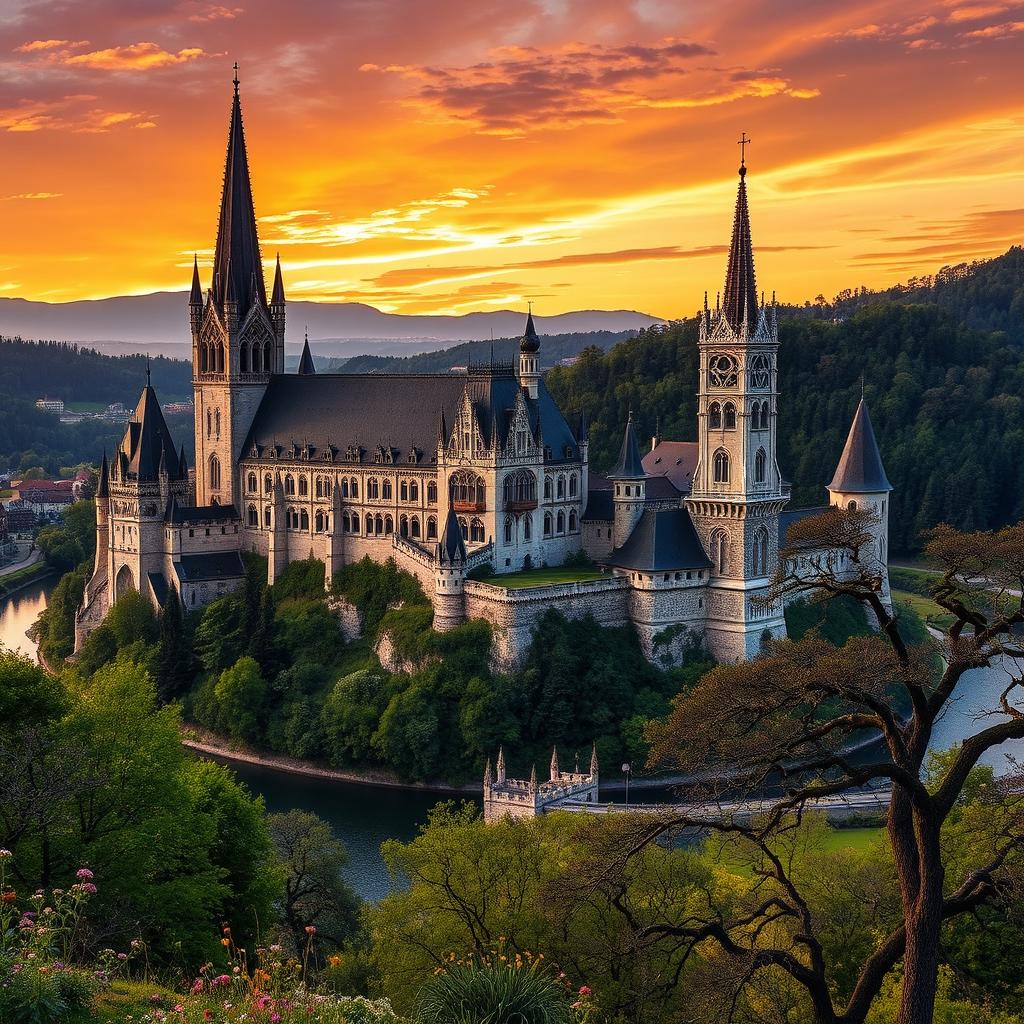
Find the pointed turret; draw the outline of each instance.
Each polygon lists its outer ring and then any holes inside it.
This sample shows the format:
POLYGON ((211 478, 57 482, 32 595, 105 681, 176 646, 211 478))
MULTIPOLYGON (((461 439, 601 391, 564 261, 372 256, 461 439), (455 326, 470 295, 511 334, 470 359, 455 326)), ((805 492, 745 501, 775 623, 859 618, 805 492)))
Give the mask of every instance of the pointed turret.
POLYGON ((190 306, 195 306, 202 307, 203 303, 203 298, 198 266, 197 253, 194 257, 194 263, 192 281, 189 300, 190 306))
POLYGON ((632 411, 630 410, 626 428, 616 466, 607 474, 611 480, 626 480, 643 479, 646 475, 642 463, 635 429, 633 423, 632 411))
POLYGON ((177 480, 179 473, 179 461, 155 392, 148 382, 144 387, 136 408, 124 434, 118 453, 121 479, 131 476, 140 481, 156 481, 162 472, 177 480))
POLYGON ((486 762, 483 783, 485 790, 492 785, 492 779, 491 762, 489 757, 486 762))
POLYGON ((886 475, 865 400, 862 398, 857 409, 841 456, 833 478, 827 488, 831 491, 847 494, 888 492, 893 489, 886 475))
POLYGON ((441 449, 447 446, 449 435, 444 411, 442 407, 439 418, 438 433, 438 444, 441 449))
POLYGON ((734 331, 739 332, 746 323, 751 334, 757 325, 758 307, 747 195, 745 183, 746 168, 742 161, 739 170, 739 181, 722 310, 724 316, 734 331))
POLYGON ((590 764, 590 775, 596 777, 598 774, 599 767, 598 758, 596 747, 596 741, 592 748, 592 754, 590 764))
POLYGON ((436 556, 439 563, 445 565, 463 564, 466 559, 466 548, 460 525, 454 511, 454 507, 449 505, 448 515, 443 533, 437 545, 436 556))
POLYGON ((95 497, 98 500, 105 500, 109 498, 109 466, 106 451, 104 450, 99 476, 99 480, 95 497))
POLYGON ((557 781, 560 775, 557 748, 557 744, 553 748, 550 764, 550 777, 551 781, 557 781))
POLYGON ((273 286, 271 302, 272 305, 283 305, 285 302, 285 298, 281 266, 280 257, 279 252, 277 255, 274 281, 273 286))
POLYGON ((235 301, 240 316, 244 317, 255 303, 267 304, 252 192, 247 158, 237 77, 234 84, 222 197, 213 269, 213 298, 219 309, 228 301, 235 301))
POLYGON ((520 351, 524 353, 535 353, 539 351, 540 345, 539 337, 535 327, 532 315, 532 309, 529 309, 525 330, 520 342, 520 351))
POLYGON ((298 366, 297 373, 300 375, 314 375, 316 372, 309 346, 308 335, 308 330, 305 336, 304 343, 298 366))
POLYGON ((500 745, 496 765, 496 783, 500 785, 506 781, 506 766, 503 746, 500 745))
POLYGON ((519 378, 520 385, 527 393, 530 398, 536 399, 539 393, 540 375, 539 357, 540 341, 534 324, 531 307, 528 313, 524 334, 520 341, 519 378))
POLYGON ((184 443, 182 444, 179 452, 178 461, 179 479, 184 480, 188 478, 188 473, 187 462, 184 443))
POLYGON ((531 769, 531 773, 529 783, 529 789, 531 793, 535 793, 538 788, 538 780, 537 776, 536 765, 534 764, 531 769))

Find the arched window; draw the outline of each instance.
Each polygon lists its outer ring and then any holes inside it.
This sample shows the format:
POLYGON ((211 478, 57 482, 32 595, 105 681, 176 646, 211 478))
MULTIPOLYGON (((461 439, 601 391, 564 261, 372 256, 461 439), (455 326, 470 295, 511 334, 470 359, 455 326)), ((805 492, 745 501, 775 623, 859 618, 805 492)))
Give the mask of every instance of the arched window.
POLYGON ((459 517, 458 522, 464 542, 469 540, 469 532, 468 523, 465 518, 459 517))
POLYGON ((767 460, 766 453, 764 448, 759 448, 755 456, 754 472, 755 482, 760 483, 764 483, 767 475, 767 460))
POLYGON ((298 490, 299 496, 308 496, 308 479, 304 476, 299 476, 298 481, 298 490))
POLYGON ((318 510, 315 515, 315 532, 323 532, 324 526, 324 520, 322 512, 318 510))
POLYGON ((352 478, 350 481, 349 491, 351 498, 358 498, 359 494, 359 485, 356 478, 352 478))
POLYGON ((272 512, 270 506, 266 506, 264 510, 264 523, 265 527, 269 529, 272 524, 272 512))
POLYGON ((374 521, 374 528, 376 533, 382 535, 384 532, 384 522, 383 518, 380 514, 376 514, 374 521))
POLYGON ((557 486, 556 488, 557 498, 561 499, 565 497, 565 476, 559 475, 557 479, 557 486))
POLYGON ((264 478, 264 494, 271 494, 273 490, 273 478, 271 474, 267 473, 264 478))
POLYGON ((427 489, 427 500, 429 504, 437 504, 437 488, 436 481, 432 480, 428 482, 427 489))
POLYGON ((408 516, 404 514, 400 516, 399 523, 399 532, 402 538, 407 538, 409 535, 409 523, 408 516))
POLYGON ((484 480, 474 473, 467 471, 461 471, 454 474, 450 481, 450 489, 451 497, 457 509, 482 511, 486 504, 486 488, 484 480))
POLYGON ((852 511, 856 511, 858 506, 856 500, 850 500, 847 506, 848 510, 852 511))
POLYGON ((350 520, 350 529, 352 533, 359 534, 360 530, 360 517, 358 513, 352 513, 350 520))
POLYGON ((736 409, 733 403, 730 402, 725 404, 723 412, 723 424, 725 430, 736 429, 736 409))
POLYGON ((563 511, 559 510, 557 514, 557 533, 560 535, 564 534, 565 530, 565 516, 563 511))
POLYGON ((543 537, 550 537, 552 533, 552 518, 550 512, 545 512, 543 520, 543 537))
POLYGON ((762 403, 761 412, 761 429, 766 430, 770 428, 770 405, 768 401, 762 403))
POLYGON ((342 497, 349 497, 349 483, 348 478, 342 478, 340 486, 342 497))
POLYGON ((256 474, 253 472, 249 472, 247 479, 247 488, 251 494, 252 493, 256 492, 258 488, 258 480, 256 474))
POLYGON ((385 535, 392 535, 394 527, 392 518, 390 515, 386 515, 384 521, 384 531, 385 535))
POLYGON ((271 372, 273 369, 271 342, 268 340, 263 347, 263 363, 262 372, 271 372))
POLYGON ((317 477, 315 481, 315 493, 318 498, 324 496, 323 491, 323 481, 321 477, 317 477))
POLYGON ((383 480, 381 487, 381 496, 383 500, 391 500, 392 496, 392 485, 390 480, 383 480))
POLYGON ((484 523, 478 518, 474 517, 470 524, 470 539, 474 542, 484 542, 485 536, 484 523))
POLYGON ((419 499, 419 489, 417 481, 411 481, 409 485, 409 500, 416 503, 419 499))
POLYGON ((578 487, 578 480, 575 474, 569 476, 568 489, 569 497, 574 497, 577 495, 578 487))
POLYGON ((721 429, 722 425, 722 413, 720 403, 714 402, 709 406, 708 417, 708 425, 710 429, 721 429))
POLYGON ((532 515, 528 513, 522 517, 523 529, 523 539, 527 541, 531 540, 532 536, 532 515))
POLYGON ((427 533, 426 535, 428 540, 437 540, 437 520, 433 515, 427 518, 427 533))
POLYGON ((212 438, 213 429, 212 410, 207 409, 207 436, 212 438))
POLYGON ((215 412, 215 434, 218 439, 221 433, 221 416, 220 411, 218 408, 215 412))
POLYGON ((762 577, 768 575, 768 559, 769 539, 767 530, 763 527, 759 527, 755 534, 753 552, 753 570, 755 575, 762 577))
POLYGON ((249 367, 250 363, 249 358, 249 346, 247 343, 243 343, 240 348, 240 371, 243 373, 249 372, 249 367))
POLYGON ((715 452, 713 459, 714 483, 728 483, 730 478, 730 465, 728 453, 724 449, 720 449, 715 452))
POLYGON ((408 489, 408 485, 407 481, 403 480, 400 484, 400 500, 404 502, 409 501, 408 489))
POLYGON ((376 500, 379 496, 379 489, 378 480, 375 478, 370 478, 367 482, 367 498, 371 500, 376 500))
POLYGON ((209 482, 210 488, 216 490, 220 488, 221 484, 221 468, 219 459, 216 454, 212 454, 209 459, 209 482))
POLYGON ((553 494, 552 481, 550 477, 545 477, 544 484, 544 496, 545 500, 552 500, 553 494))
POLYGON ((302 509, 300 513, 300 528, 304 531, 308 531, 309 527, 309 516, 306 509, 302 509))
POLYGON ((347 533, 351 531, 351 519, 349 514, 347 511, 342 514, 342 529, 343 533, 347 533))
POLYGON ((511 544, 514 538, 514 518, 510 515, 506 515, 504 521, 504 541, 506 545, 511 544))
POLYGON ((285 495, 295 495, 295 482, 293 477, 289 474, 286 474, 284 481, 284 491, 285 495))
POLYGON ((372 535, 374 532, 374 518, 368 512, 365 517, 365 531, 366 535, 372 535))
POLYGON ((418 539, 421 535, 421 529, 419 517, 413 516, 410 523, 411 535, 413 539, 418 539))
POLYGON ((716 531, 712 536, 712 558, 715 568, 719 575, 723 575, 727 573, 728 569, 728 539, 727 534, 723 531, 716 531))
POLYGON ((578 526, 577 519, 577 514, 575 509, 571 509, 569 515, 569 532, 576 532, 578 526))
MULTIPOLYGON (((506 476, 504 481, 503 492, 506 506, 516 503, 529 504, 536 504, 536 477, 530 470, 521 470, 506 476)), ((562 487, 564 490, 564 478, 560 478, 562 487)))
POLYGON ((258 512, 256 506, 253 504, 249 504, 247 509, 248 525, 251 527, 258 527, 258 512))

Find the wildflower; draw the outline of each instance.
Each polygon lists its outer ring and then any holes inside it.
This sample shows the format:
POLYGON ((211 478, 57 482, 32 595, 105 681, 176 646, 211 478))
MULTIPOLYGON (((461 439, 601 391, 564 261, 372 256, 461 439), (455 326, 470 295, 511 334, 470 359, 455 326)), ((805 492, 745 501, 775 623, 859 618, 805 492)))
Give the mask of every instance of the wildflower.
POLYGON ((230 983, 231 979, 229 975, 221 974, 210 981, 211 987, 217 987, 227 985, 230 983))
POLYGON ((586 985, 582 985, 579 989, 579 995, 584 996, 589 996, 592 991, 590 987, 586 985))
POLYGON ((184 1006, 180 1003, 176 1003, 172 1010, 176 1013, 184 1013, 184 1006))
POLYGON ((230 940, 227 938, 222 938, 220 941, 222 946, 227 947, 230 945, 230 940))
POLYGON ((209 1009, 204 1009, 203 1014, 203 1021, 213 1021, 213 1012, 209 1009))
POLYGON ((276 1011, 271 1014, 270 1018, 271 1024, 279 1024, 282 1018, 280 1014, 276 1011))
POLYGON ((306 934, 311 935, 315 934, 316 930, 316 927, 312 925, 306 925, 305 930, 306 934))
POLYGON ((582 1006, 582 1001, 578 1000, 571 1005, 571 1009, 575 1010, 579 1010, 582 1006))
POLYGON ((280 953, 282 950, 282 946, 278 944, 272 944, 269 948, 271 953, 280 953))
POLYGON ((119 961, 125 961, 128 959, 128 955, 124 952, 119 952, 116 956, 119 961))
POLYGON ((340 966, 342 962, 341 956, 335 954, 328 957, 328 962, 331 967, 336 968, 340 966))
POLYGON ((196 995, 202 992, 204 987, 204 982, 202 978, 197 978, 191 987, 190 992, 191 995, 196 995))
POLYGON ((81 880, 90 881, 94 878, 93 872, 89 869, 84 867, 77 870, 76 877, 81 880))
POLYGON ((84 882, 80 887, 82 892, 88 895, 96 894, 98 890, 96 885, 90 882, 84 882))
POLYGON ((0 849, 0 860, 8 859, 14 857, 11 851, 5 848, 0 849))
POLYGON ((16 891, 11 890, 0 892, 0 902, 7 904, 14 904, 17 900, 17 896, 16 891))

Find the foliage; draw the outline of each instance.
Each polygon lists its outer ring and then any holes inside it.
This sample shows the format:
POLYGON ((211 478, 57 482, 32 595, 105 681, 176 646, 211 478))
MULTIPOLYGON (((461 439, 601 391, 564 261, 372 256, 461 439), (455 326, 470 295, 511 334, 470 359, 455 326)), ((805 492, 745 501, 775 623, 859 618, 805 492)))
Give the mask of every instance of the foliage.
POLYGON ((364 631, 370 636, 375 636, 380 622, 391 605, 398 604, 425 604, 427 600, 417 580, 408 574, 398 569, 393 558, 382 564, 374 562, 367 556, 359 562, 346 565, 334 575, 332 582, 332 592, 341 596, 356 606, 362 614, 364 631))
POLYGON ((72 503, 62 513, 60 525, 45 526, 36 534, 35 542, 51 567, 63 573, 70 571, 83 562, 91 563, 94 557, 96 540, 96 517, 95 502, 90 499, 72 503))
POLYGON ((87 579, 91 574, 90 563, 84 563, 76 569, 63 575, 49 596, 46 609, 41 613, 39 625, 39 643, 41 654, 49 665, 58 666, 71 654, 74 648, 76 614, 81 604, 87 579))
POLYGON ((870 632, 863 607, 850 597, 840 597, 823 601, 806 598, 790 603, 784 611, 788 637, 794 640, 801 640, 812 628, 832 644, 841 646, 852 637, 866 635, 870 632))
POLYGON ((315 558, 291 562, 274 582, 274 593, 276 602, 282 602, 292 598, 319 598, 323 596, 325 583, 325 566, 323 562, 315 558))

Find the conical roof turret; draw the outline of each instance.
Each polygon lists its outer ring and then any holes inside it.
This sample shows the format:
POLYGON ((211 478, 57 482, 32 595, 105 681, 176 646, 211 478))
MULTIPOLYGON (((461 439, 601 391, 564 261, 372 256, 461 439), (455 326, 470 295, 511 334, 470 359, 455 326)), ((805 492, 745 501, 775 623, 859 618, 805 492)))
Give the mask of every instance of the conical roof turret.
POLYGON ((281 305, 285 303, 285 298, 280 258, 279 252, 276 259, 276 264, 274 280, 271 301, 272 305, 281 305))
POLYGON ((297 373, 300 375, 314 375, 316 372, 309 346, 308 335, 308 330, 305 336, 304 343, 298 366, 297 373))
POLYGON ((466 548, 460 525, 456 516, 453 506, 449 505, 448 514, 444 530, 436 548, 436 556, 439 563, 443 565, 463 564, 466 559, 466 548))
POLYGON ((539 351, 540 345, 540 341, 535 327, 531 309, 528 313, 526 325, 523 336, 520 342, 520 351, 524 353, 535 353, 539 351))
POLYGON ((862 396, 857 409, 842 453, 833 478, 827 489, 831 491, 846 493, 868 493, 887 492, 893 489, 886 475, 866 403, 862 396))
POLYGON ((109 468, 106 450, 104 450, 99 476, 97 489, 95 497, 99 500, 104 500, 109 498, 109 468))
POLYGON ((266 307, 266 294, 244 135, 237 76, 234 83, 223 187, 213 268, 213 299, 221 310, 227 301, 237 302, 239 314, 244 317, 257 301, 266 307))
POLYGON ((746 322, 752 333, 758 321, 758 305, 747 195, 745 182, 746 170, 745 163, 741 163, 739 170, 739 181, 723 302, 722 313, 734 331, 739 331, 746 322))
POLYGON ((202 288, 199 274, 197 254, 194 257, 194 263, 189 302, 190 306, 203 306, 203 301, 202 288))
POLYGON ((609 479, 622 480, 641 479, 646 476, 642 463, 636 432, 633 423, 632 410, 630 412, 617 463, 608 474, 609 479))

